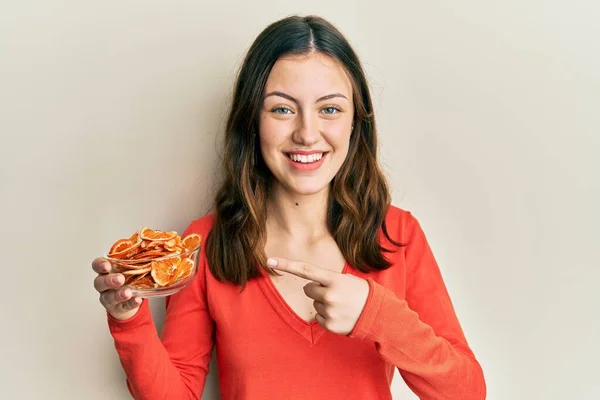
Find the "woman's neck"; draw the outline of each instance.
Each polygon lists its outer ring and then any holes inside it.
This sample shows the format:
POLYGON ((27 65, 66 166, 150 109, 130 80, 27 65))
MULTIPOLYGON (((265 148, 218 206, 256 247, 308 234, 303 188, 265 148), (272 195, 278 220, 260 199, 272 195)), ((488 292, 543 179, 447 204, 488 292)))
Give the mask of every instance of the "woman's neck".
POLYGON ((283 236, 297 240, 303 243, 313 243, 324 237, 329 235, 327 227, 327 211, 329 187, 328 186, 321 191, 311 195, 301 196, 291 193, 278 184, 274 184, 271 193, 267 207, 267 234, 279 237, 283 236))

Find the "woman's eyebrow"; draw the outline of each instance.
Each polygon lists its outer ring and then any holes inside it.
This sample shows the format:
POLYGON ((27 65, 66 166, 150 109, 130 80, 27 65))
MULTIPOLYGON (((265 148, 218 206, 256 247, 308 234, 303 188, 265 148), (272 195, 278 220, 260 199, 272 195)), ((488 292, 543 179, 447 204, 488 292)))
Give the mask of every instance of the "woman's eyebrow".
MULTIPOLYGON (((297 104, 299 103, 298 100, 291 96, 283 92, 277 91, 273 91, 266 95, 265 99, 270 96, 277 96, 282 97, 291 101, 297 104)), ((322 101, 327 100, 334 98, 339 97, 343 98, 347 100, 346 96, 340 93, 334 93, 327 95, 323 96, 316 100, 317 103, 322 101)))

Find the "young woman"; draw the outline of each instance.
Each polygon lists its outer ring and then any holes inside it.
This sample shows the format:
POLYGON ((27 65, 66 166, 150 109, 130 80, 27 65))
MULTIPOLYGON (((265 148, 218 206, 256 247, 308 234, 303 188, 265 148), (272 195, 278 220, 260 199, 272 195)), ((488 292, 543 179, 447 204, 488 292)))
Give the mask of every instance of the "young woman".
POLYGON ((97 275, 94 285, 107 312, 108 324, 133 397, 143 399, 200 399, 214 346, 217 351, 222 399, 391 399, 390 386, 395 367, 420 399, 484 400, 486 387, 481 367, 467 343, 433 255, 419 223, 411 213, 390 204, 390 193, 377 161, 377 137, 371 97, 360 61, 344 36, 328 22, 315 16, 285 18, 267 27, 254 41, 239 72, 225 134, 223 171, 225 179, 216 196, 214 213, 193 221, 183 234, 200 233, 204 240, 198 275, 188 287, 167 299, 166 317, 161 338, 157 333, 146 300, 133 299, 120 274, 108 274, 109 264, 100 258, 92 262, 97 275))

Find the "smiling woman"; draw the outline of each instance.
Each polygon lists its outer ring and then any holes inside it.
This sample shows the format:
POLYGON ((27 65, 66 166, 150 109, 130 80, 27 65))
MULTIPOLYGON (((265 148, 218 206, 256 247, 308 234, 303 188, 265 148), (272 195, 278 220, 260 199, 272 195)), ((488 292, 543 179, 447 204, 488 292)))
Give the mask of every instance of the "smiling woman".
MULTIPOLYGON (((323 162, 330 151, 316 150, 294 150, 282 152, 291 160, 290 165, 297 170, 306 171, 315 171, 319 169, 323 162)), ((268 120, 268 113, 272 113, 276 119, 282 119, 275 116, 279 115, 290 117, 297 116, 298 112, 285 105, 281 105, 269 106, 268 96, 277 96, 290 101, 300 108, 300 102, 293 97, 285 93, 277 91, 273 91, 265 96, 265 100, 264 111, 266 114, 261 122, 262 131, 265 131, 268 120)), ((323 118, 328 118, 334 120, 339 120, 339 117, 346 111, 340 106, 336 104, 340 102, 339 100, 334 104, 322 107, 319 111, 323 118)), ((316 100, 315 104, 318 105, 323 102, 331 99, 345 99, 348 103, 348 97, 340 93, 334 93, 329 95, 323 96, 316 100)), ((261 137, 261 150, 264 155, 266 146, 268 135, 263 134, 261 137)), ((314 76, 320 72, 315 67, 314 70, 303 76, 314 76)), ((280 124, 279 129, 289 131, 290 127, 280 124)), ((284 62, 284 60, 281 60, 276 63, 275 70, 284 62)), ((277 74, 273 72, 269 81, 275 80, 277 74)), ((310 116, 310 108, 302 114, 310 116)), ((274 125, 272 129, 277 129, 278 125, 274 125)), ((273 167, 269 166, 270 170, 273 171, 273 167)), ((319 55, 313 57, 324 57, 319 55)), ((306 69, 311 69, 309 65, 306 69)))
MULTIPOLYGON (((370 92, 359 58, 343 35, 327 21, 317 17, 287 18, 269 26, 259 35, 250 49, 239 72, 225 135, 223 170, 226 176, 215 200, 216 222, 207 239, 207 253, 212 274, 219 280, 244 285, 251 279, 261 275, 259 268, 266 267, 266 253, 269 237, 281 236, 281 232, 268 233, 268 228, 283 225, 270 223, 289 205, 295 205, 317 217, 327 234, 337 245, 331 251, 346 260, 358 270, 365 272, 388 268, 392 264, 382 255, 388 250, 379 243, 378 237, 380 230, 392 246, 401 245, 388 235, 385 216, 390 200, 388 185, 377 161, 377 137, 370 92)), ((298 215, 292 220, 305 219, 298 215)))
POLYGON ((331 57, 316 52, 300 57, 282 57, 274 65, 266 85, 266 95, 261 112, 259 126, 261 155, 275 179, 273 187, 274 195, 283 190, 301 195, 314 194, 325 188, 333 179, 347 157, 354 114, 354 108, 352 100, 352 85, 342 66, 331 57))
POLYGON ((146 299, 140 303, 121 287, 118 274, 108 274, 103 259, 93 262, 98 275, 94 284, 108 303, 108 323, 132 393, 137 399, 200 399, 213 349, 217 348, 222 399, 391 399, 390 384, 396 368, 420 399, 484 400, 486 388, 482 370, 463 334, 437 264, 419 224, 410 212, 391 205, 388 187, 377 161, 377 133, 368 85, 359 60, 346 39, 333 25, 321 18, 293 16, 269 25, 254 41, 240 69, 225 132, 223 166, 224 180, 215 197, 214 213, 192 221, 183 236, 194 233, 203 238, 201 260, 194 282, 167 299, 166 318, 161 338, 156 333, 146 299))

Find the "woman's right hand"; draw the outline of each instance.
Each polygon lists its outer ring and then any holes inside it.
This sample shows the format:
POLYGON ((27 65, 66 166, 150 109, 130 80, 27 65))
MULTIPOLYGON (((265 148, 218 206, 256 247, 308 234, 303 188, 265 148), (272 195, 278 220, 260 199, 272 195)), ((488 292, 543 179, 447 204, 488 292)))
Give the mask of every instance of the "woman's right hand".
POLYGON ((134 316, 138 311, 142 301, 139 297, 132 297, 132 292, 130 288, 122 286, 125 280, 123 275, 118 273, 110 273, 111 268, 111 264, 103 258, 96 258, 92 264, 92 268, 98 275, 94 280, 94 287, 100 294, 100 302, 111 316, 119 320, 125 320, 134 316))

